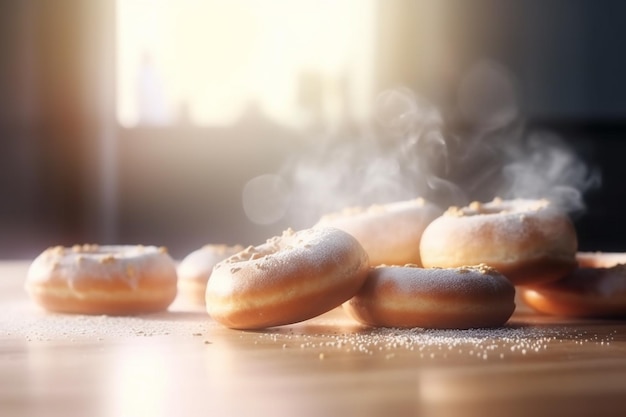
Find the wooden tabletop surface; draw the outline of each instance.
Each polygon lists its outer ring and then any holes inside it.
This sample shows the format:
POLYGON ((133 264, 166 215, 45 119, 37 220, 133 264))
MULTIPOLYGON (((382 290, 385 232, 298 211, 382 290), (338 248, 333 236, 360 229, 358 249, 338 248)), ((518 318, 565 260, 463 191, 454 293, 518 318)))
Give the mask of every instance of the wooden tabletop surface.
POLYGON ((168 312, 136 317, 114 317, 49 314, 31 304, 23 289, 27 262, 0 262, 0 416, 9 416, 315 416, 575 416, 626 415, 626 321, 566 320, 535 315, 521 306, 504 328, 488 330, 442 331, 371 329, 358 325, 339 309, 300 324, 253 332, 229 330, 213 322, 204 311, 177 300, 168 312))

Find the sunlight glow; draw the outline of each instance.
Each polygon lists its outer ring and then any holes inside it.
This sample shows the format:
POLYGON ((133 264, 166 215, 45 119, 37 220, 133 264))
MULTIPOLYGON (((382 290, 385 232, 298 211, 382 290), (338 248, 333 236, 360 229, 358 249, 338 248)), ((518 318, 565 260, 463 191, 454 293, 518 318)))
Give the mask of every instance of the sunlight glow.
POLYGON ((167 368, 168 361, 163 356, 163 352, 157 349, 147 348, 143 349, 136 347, 126 348, 116 351, 118 360, 113 369, 113 378, 110 385, 111 391, 111 400, 108 404, 111 408, 111 415, 120 416, 168 416, 171 408, 171 401, 172 395, 169 395, 175 383, 171 377, 171 371, 167 368))
POLYGON ((358 120, 367 117, 372 100, 374 25, 374 0, 268 0, 264 1, 242 0, 182 0, 175 2, 160 0, 117 0, 117 119, 123 126, 130 127, 140 124, 165 125, 182 122, 209 125, 233 123, 250 109, 257 109, 273 121, 292 126, 305 126, 316 118, 328 122, 348 116, 358 120))

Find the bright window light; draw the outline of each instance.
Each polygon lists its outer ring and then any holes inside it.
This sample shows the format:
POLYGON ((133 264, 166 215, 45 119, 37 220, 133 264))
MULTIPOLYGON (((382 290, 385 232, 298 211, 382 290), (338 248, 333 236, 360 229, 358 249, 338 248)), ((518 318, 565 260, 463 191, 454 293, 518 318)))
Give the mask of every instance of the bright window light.
POLYGON ((330 123, 347 118, 359 120, 367 117, 373 101, 373 49, 375 37, 375 0, 178 0, 117 0, 117 115, 119 123, 126 127, 188 123, 199 125, 228 125, 254 110, 271 120, 288 126, 301 127, 318 122, 330 123))

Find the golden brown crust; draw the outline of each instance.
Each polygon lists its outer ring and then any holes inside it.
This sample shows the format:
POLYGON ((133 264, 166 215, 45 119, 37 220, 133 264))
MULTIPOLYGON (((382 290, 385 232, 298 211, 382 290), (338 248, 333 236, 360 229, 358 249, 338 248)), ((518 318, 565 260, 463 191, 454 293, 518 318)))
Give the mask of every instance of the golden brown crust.
POLYGON ((546 257, 534 259, 521 259, 516 262, 506 262, 490 261, 489 265, 496 269, 509 279, 514 285, 521 286, 553 281, 565 275, 576 267, 576 263, 569 259, 563 259, 555 257, 546 256, 546 257))
POLYGON ((562 279, 553 282, 522 289, 521 296, 524 302, 537 311, 547 314, 567 317, 590 318, 621 318, 626 317, 626 265, 620 263, 626 255, 621 253, 599 254, 582 253, 581 260, 581 265, 607 265, 607 267, 579 267, 562 279))
POLYGON ((54 247, 46 250, 34 260, 29 269, 25 285, 26 290, 35 302, 50 311, 81 314, 99 314, 118 315, 148 313, 167 309, 176 296, 177 291, 176 287, 177 277, 174 263, 165 250, 153 247, 133 246, 108 246, 84 245, 71 248, 54 247))
POLYGON ((197 305, 205 306, 205 298, 206 286, 215 265, 225 259, 245 249, 242 245, 234 245, 208 244, 190 253, 180 262, 177 268, 178 278, 178 286, 179 296, 197 305))
POLYGON ((130 298, 127 290, 119 293, 109 292, 104 296, 93 293, 88 295, 84 298, 77 298, 67 291, 59 293, 51 293, 49 288, 38 286, 34 286, 29 289, 31 299, 47 310, 55 312, 94 315, 130 315, 152 313, 166 310, 176 296, 176 292, 171 289, 158 288, 154 289, 143 288, 130 298))
POLYGON ((297 232, 287 231, 281 236, 269 240, 265 244, 249 248, 217 264, 207 285, 206 298, 207 311, 214 319, 228 327, 242 329, 256 329, 294 323, 314 317, 338 306, 353 295, 361 286, 367 274, 368 268, 367 254, 356 240, 346 232, 332 228, 317 228, 297 232))
POLYGON ((483 266, 452 269, 426 269, 406 266, 404 267, 380 267, 372 269, 364 285, 355 296, 343 304, 345 311, 359 322, 370 326, 435 328, 439 329, 450 328, 458 329, 501 326, 509 319, 515 308, 514 298, 515 290, 510 281, 493 269, 483 266))
POLYGON ((573 224, 566 214, 559 211, 543 200, 514 200, 508 201, 497 200, 486 204, 475 203, 465 208, 451 208, 442 216, 432 222, 424 232, 420 246, 422 262, 425 267, 435 267, 450 268, 481 263, 492 266, 506 276, 516 285, 523 285, 558 280, 576 267, 577 238, 573 224))
POLYGON ((391 265, 402 265, 410 263, 421 265, 419 245, 422 234, 427 225, 441 214, 442 210, 433 204, 421 198, 412 200, 397 202, 384 205, 375 205, 365 208, 356 207, 346 209, 342 212, 330 214, 322 217, 316 226, 336 227, 349 233, 356 238, 368 254, 371 267, 384 264, 391 265))

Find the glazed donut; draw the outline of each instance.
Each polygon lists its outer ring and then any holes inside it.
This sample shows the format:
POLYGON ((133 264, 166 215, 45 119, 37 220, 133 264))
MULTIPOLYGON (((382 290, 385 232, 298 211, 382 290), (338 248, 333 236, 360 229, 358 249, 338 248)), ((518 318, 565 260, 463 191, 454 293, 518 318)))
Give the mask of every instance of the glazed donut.
POLYGON ((206 298, 207 311, 213 319, 230 328, 243 329, 257 329, 299 322, 316 316, 335 308, 354 295, 364 282, 369 268, 367 255, 357 240, 347 233, 335 228, 316 228, 295 232, 290 229, 258 246, 251 247, 217 264, 207 285, 206 298))
POLYGON ((504 275, 516 285, 524 285, 553 281, 561 278, 576 267, 577 236, 573 224, 567 215, 556 208, 546 200, 503 200, 496 198, 492 202, 484 204, 475 202, 464 208, 451 207, 444 214, 429 225, 424 232, 420 246, 422 262, 425 267, 435 267, 450 268, 483 263, 494 268, 504 275))
POLYGON ((509 319, 515 308, 515 289, 509 280, 492 268, 483 265, 450 269, 431 268, 427 269, 407 265, 402 267, 398 266, 381 266, 372 269, 364 285, 355 296, 342 305, 344 310, 352 317, 361 323, 372 326, 407 328, 415 327, 439 329, 463 329, 501 326, 509 319))
POLYGON ((47 310, 57 312, 83 314, 122 315, 155 312, 167 309, 177 295, 177 276, 174 262, 165 249, 152 246, 117 246, 77 245, 70 248, 60 246, 49 248, 35 258, 29 267, 25 284, 25 289, 34 301, 47 310))
POLYGON ((207 283, 209 279, 214 266, 221 261, 245 249, 242 245, 237 245, 231 246, 225 245, 208 244, 188 254, 180 263, 177 268, 178 278, 178 287, 179 295, 185 298, 194 304, 205 306, 205 296, 207 283))
POLYGON ((340 212, 326 215, 321 218, 316 226, 335 227, 348 232, 356 238, 368 254, 370 265, 375 266, 383 264, 392 265, 416 264, 421 265, 419 245, 423 231, 430 222, 442 214, 442 210, 435 205, 421 198, 411 200, 392 203, 384 205, 373 205, 367 208, 355 207, 346 209, 340 212))
POLYGON ((561 279, 557 281, 522 289, 521 298, 528 306, 541 313, 566 317, 585 318, 626 318, 626 264, 621 263, 626 260, 626 253, 596 253, 582 252, 577 255, 580 267, 561 279))

